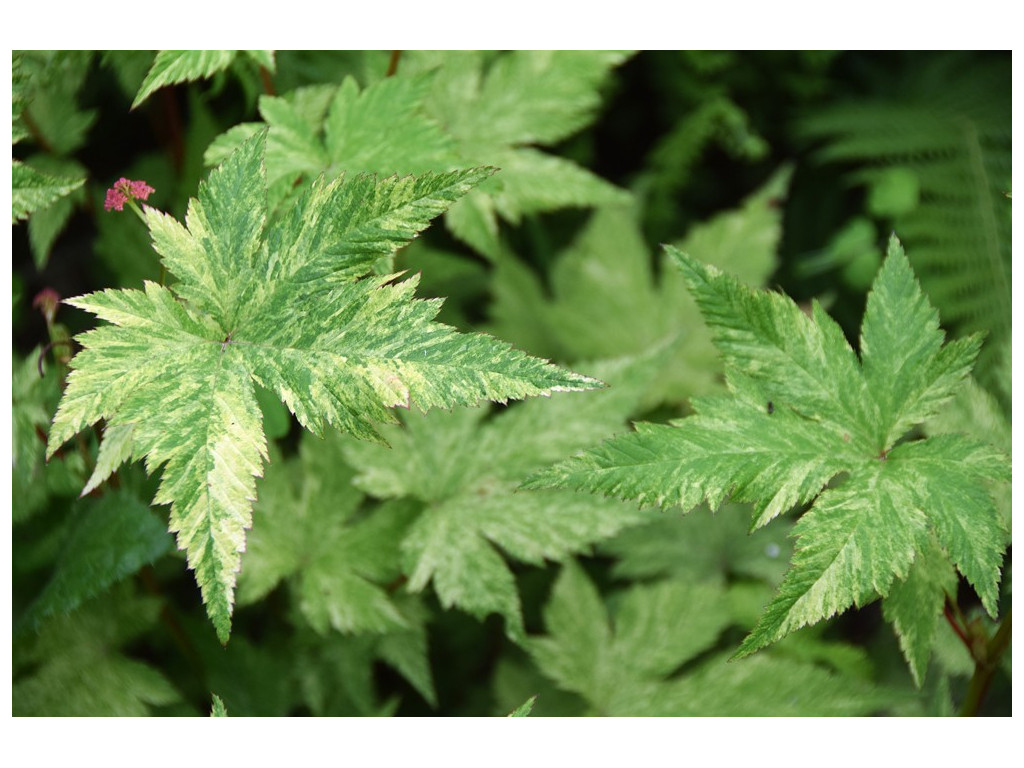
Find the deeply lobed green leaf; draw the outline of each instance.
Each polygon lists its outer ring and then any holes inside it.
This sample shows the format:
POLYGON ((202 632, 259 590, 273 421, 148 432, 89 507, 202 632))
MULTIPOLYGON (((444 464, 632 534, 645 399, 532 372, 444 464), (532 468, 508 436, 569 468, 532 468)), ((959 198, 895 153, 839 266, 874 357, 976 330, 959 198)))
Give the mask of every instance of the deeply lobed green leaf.
MULTIPOLYGON (((318 86, 300 89, 277 97, 260 97, 260 114, 268 127, 267 160, 272 207, 290 194, 289 187, 300 178, 341 171, 413 174, 479 165, 500 167, 504 172, 452 207, 445 219, 452 233, 492 259, 500 252, 498 216, 517 223, 523 215, 562 207, 622 203, 625 193, 576 163, 538 150, 533 145, 551 145, 588 124, 600 103, 599 87, 612 68, 626 59, 624 52, 552 51, 520 51, 498 54, 492 63, 473 51, 439 52, 408 51, 397 74, 360 88, 350 76, 337 88, 318 86)), ((206 154, 207 163, 219 162, 260 128, 258 123, 235 126, 216 140, 206 154)))
POLYGON ((613 716, 728 716, 758 714, 852 714, 868 712, 881 698, 849 676, 831 674, 816 664, 770 656, 741 665, 730 664, 714 649, 722 633, 733 621, 728 592, 719 584, 669 580, 634 586, 616 595, 609 609, 584 570, 571 561, 564 566, 543 612, 547 635, 529 638, 528 651, 542 672, 565 690, 580 694, 589 706, 589 713, 613 716))
MULTIPOLYGON (((937 551, 973 585, 990 615, 996 615, 1000 566, 1009 537, 986 484, 1009 480, 1009 462, 997 449, 952 434, 902 442, 908 430, 936 413, 963 383, 980 348, 980 339, 970 337, 944 344, 937 316, 921 290, 895 237, 868 299, 862 328, 859 360, 838 327, 816 303, 808 317, 786 296, 751 290, 736 280, 671 248, 723 357, 732 396, 694 399, 694 414, 669 426, 638 424, 635 431, 534 475, 524 488, 572 488, 688 510, 704 500, 714 507, 727 498, 753 502, 755 528, 797 505, 813 503, 794 528, 797 544, 790 572, 737 655, 741 657, 778 640, 795 629, 897 591, 897 605, 889 611, 915 675, 920 682, 935 614, 942 607, 932 591, 927 614, 907 609, 908 580, 922 578, 913 563, 923 549, 934 559, 937 551)), ((930 574, 943 570, 933 562, 930 574)))
POLYGON ((374 423, 394 421, 393 406, 446 407, 599 387, 598 381, 563 370, 482 335, 463 335, 433 321, 441 302, 414 300, 415 279, 397 282, 396 277, 361 280, 375 261, 411 239, 450 204, 493 171, 489 168, 378 181, 369 175, 315 182, 277 221, 268 220, 264 160, 265 133, 249 138, 201 187, 189 206, 185 226, 154 210, 146 212, 155 248, 178 282, 169 288, 147 282, 143 290, 106 290, 69 301, 111 324, 85 333, 49 436, 48 455, 83 428, 104 418, 111 441, 102 449, 92 488, 127 458, 145 458, 148 471, 164 467, 155 502, 171 504, 170 526, 196 574, 210 616, 222 641, 228 638, 236 575, 267 450, 256 386, 275 392, 304 426, 318 434, 333 425, 366 439, 379 439, 374 423))
POLYGON ((164 675, 148 664, 130 656, 122 649, 157 622, 160 606, 156 600, 136 597, 126 585, 121 585, 110 599, 90 601, 70 614, 53 616, 40 627, 39 633, 16 639, 13 656, 15 664, 12 694, 13 714, 17 716, 51 716, 87 717, 108 716, 135 717, 150 715, 153 707, 175 703, 181 699, 181 694, 164 675))
POLYGON ((404 417, 404 428, 383 429, 390 448, 349 440, 345 456, 358 470, 357 485, 378 498, 416 500, 421 510, 401 541, 402 562, 410 590, 419 591, 431 584, 444 607, 457 607, 481 618, 496 612, 504 617, 507 635, 522 642, 524 630, 515 578, 505 558, 537 566, 584 551, 626 527, 650 519, 651 515, 614 501, 598 500, 559 490, 527 494, 512 494, 514 487, 528 472, 619 428, 634 408, 655 367, 655 357, 595 363, 591 371, 612 384, 608 389, 567 400, 545 399, 518 404, 488 418, 485 410, 469 410, 404 417))
POLYGON ((280 582, 288 579, 303 617, 316 632, 384 632, 408 627, 401 612, 383 587, 400 576, 398 544, 414 511, 400 505, 377 508, 372 515, 359 520, 352 520, 363 496, 351 483, 354 472, 344 464, 337 435, 322 442, 309 435, 303 439, 298 460, 284 460, 278 455, 261 487, 260 497, 254 509, 256 524, 249 537, 240 580, 239 604, 250 604, 266 596, 280 582))

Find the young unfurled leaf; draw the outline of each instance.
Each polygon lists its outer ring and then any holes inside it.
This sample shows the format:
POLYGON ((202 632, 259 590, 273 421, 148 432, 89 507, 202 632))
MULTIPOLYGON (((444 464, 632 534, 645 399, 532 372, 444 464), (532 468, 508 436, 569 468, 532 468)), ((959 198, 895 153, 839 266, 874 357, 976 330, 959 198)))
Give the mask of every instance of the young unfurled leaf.
MULTIPOLYGON (((745 656, 801 627, 894 592, 894 605, 887 608, 917 676, 923 673, 922 633, 930 634, 935 623, 907 613, 906 603, 926 604, 909 596, 922 578, 920 568, 939 574, 936 558, 944 559, 973 585, 990 615, 996 615, 1001 559, 1009 538, 985 482, 1010 480, 1009 462, 1003 454, 984 443, 954 434, 904 441, 908 431, 937 412, 963 384, 981 345, 975 336, 944 343, 937 314, 921 291, 900 245, 894 237, 869 297, 861 331, 859 360, 837 325, 816 303, 809 318, 790 299, 774 293, 754 291, 716 270, 670 248, 722 354, 732 395, 694 399, 695 415, 666 425, 638 424, 636 430, 532 477, 526 488, 568 487, 688 509, 705 500, 714 507, 726 498, 754 503, 754 528, 799 504, 814 503, 793 528, 797 542, 791 570, 737 656, 745 656)), ((930 613, 941 610, 941 600, 927 598, 930 613)))
MULTIPOLYGON (((146 214, 155 247, 168 271, 180 280, 169 288, 146 282, 144 290, 107 290, 69 300, 111 324, 85 333, 48 440, 48 455, 84 427, 105 418, 109 429, 131 429, 131 458, 145 458, 148 471, 164 466, 156 504, 171 504, 170 526, 196 574, 210 616, 222 641, 229 636, 235 579, 255 492, 267 452, 255 386, 275 392, 304 426, 319 435, 332 425, 365 439, 380 440, 373 422, 394 422, 393 406, 444 407, 599 387, 598 381, 562 370, 483 335, 463 335, 433 321, 441 302, 414 300, 415 278, 400 282, 393 276, 360 280, 375 262, 412 238, 449 205, 493 171, 486 168, 432 175, 379 180, 367 175, 315 181, 278 220, 268 221, 263 159, 265 134, 253 136, 203 184, 189 206, 185 225, 150 208, 146 214)), ((101 452, 108 473, 115 463, 101 452)), ((117 457, 127 456, 121 441, 117 457)))

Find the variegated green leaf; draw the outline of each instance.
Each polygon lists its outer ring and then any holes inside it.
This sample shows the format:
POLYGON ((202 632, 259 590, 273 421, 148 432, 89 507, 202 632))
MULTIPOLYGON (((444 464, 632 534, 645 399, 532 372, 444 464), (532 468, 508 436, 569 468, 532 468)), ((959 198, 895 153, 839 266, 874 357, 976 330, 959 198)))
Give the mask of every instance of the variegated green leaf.
POLYGON ((801 626, 830 617, 852 605, 863 605, 881 595, 885 597, 895 579, 904 579, 927 532, 927 515, 917 506, 909 503, 909 495, 899 483, 897 473, 888 467, 866 468, 841 487, 828 490, 819 497, 813 508, 798 521, 793 532, 798 540, 791 569, 779 587, 779 591, 737 653, 743 656, 780 639, 801 626))
POLYGON ((238 53, 237 51, 191 50, 163 50, 158 53, 132 104, 132 109, 138 107, 154 92, 164 86, 206 78, 228 67, 238 53))
POLYGON ((628 196, 621 190, 573 162, 537 149, 561 141, 587 125, 600 103, 600 86, 612 68, 624 61, 629 53, 618 51, 514 51, 497 55, 490 61, 477 52, 460 51, 443 53, 413 52, 407 65, 414 70, 437 70, 427 102, 428 111, 451 132, 463 163, 495 165, 508 172, 480 188, 445 216, 452 233, 492 260, 497 258, 501 249, 498 234, 498 215, 515 223, 522 214, 572 206, 602 205, 627 202, 628 196))
POLYGON ((17 160, 12 160, 12 224, 28 218, 35 212, 45 208, 76 190, 84 184, 85 178, 56 177, 37 170, 17 160))
POLYGON ((732 396, 694 399, 694 415, 667 426, 638 424, 636 430, 539 473, 524 484, 529 488, 566 487, 687 509, 705 500, 714 507, 726 498, 753 503, 755 528, 797 505, 813 502, 794 528, 797 543, 790 572, 737 655, 741 657, 782 638, 791 631, 895 592, 896 605, 888 610, 919 683, 927 661, 927 642, 942 602, 931 598, 916 611, 907 609, 908 594, 921 593, 922 572, 938 573, 936 567, 914 568, 915 557, 929 557, 936 547, 974 587, 990 615, 996 615, 1001 562, 1010 539, 987 486, 1010 479, 1008 459, 996 448, 953 434, 903 442, 909 430, 934 414, 964 383, 981 344, 974 336, 944 344, 937 317, 921 290, 895 237, 869 296, 862 329, 859 359, 836 323, 815 303, 809 317, 784 295, 750 290, 735 279, 670 248, 722 354, 732 396))
MULTIPOLYGON (((516 51, 495 55, 492 66, 485 66, 485 56, 469 51, 444 52, 406 51, 397 74, 361 88, 348 76, 336 90, 321 87, 302 88, 279 97, 261 96, 259 113, 269 128, 267 164, 273 209, 295 179, 340 171, 412 174, 478 165, 501 167, 503 174, 484 183, 445 217, 452 233, 491 259, 499 253, 499 216, 515 223, 525 214, 565 207, 623 203, 629 199, 625 192, 574 162, 536 149, 563 140, 589 123, 600 104, 600 86, 612 68, 624 61, 629 54, 615 51, 516 51)), ((207 164, 220 160, 257 128, 252 123, 234 127, 216 140, 206 155, 207 164)))
POLYGON ((886 620, 893 624, 902 649, 916 683, 920 686, 924 679, 944 604, 948 597, 955 597, 958 584, 954 566, 933 536, 918 552, 906 578, 894 584, 883 604, 883 612, 886 620))
POLYGON ((276 456, 260 489, 260 497, 254 509, 255 526, 248 538, 239 584, 239 604, 249 604, 263 598, 282 581, 288 580, 302 615, 313 629, 323 634, 332 629, 344 632, 379 632, 407 628, 405 620, 383 586, 401 576, 398 544, 415 510, 402 505, 380 506, 372 515, 355 522, 352 518, 363 497, 351 482, 354 472, 344 464, 337 434, 323 442, 309 435, 304 436, 297 461, 276 456))
POLYGON ((620 427, 634 408, 656 365, 654 357, 608 361, 591 366, 592 372, 612 384, 607 390, 574 398, 537 400, 516 405, 491 417, 482 409, 405 417, 405 429, 384 429, 389 447, 349 441, 345 456, 358 470, 357 485, 376 497, 416 499, 422 509, 400 543, 409 589, 419 592, 431 584, 443 606, 458 608, 481 618, 495 612, 505 617, 507 635, 521 642, 524 630, 515 579, 505 557, 539 567, 549 560, 561 561, 631 525, 650 520, 653 515, 613 500, 601 500, 561 490, 512 494, 515 484, 533 469, 620 427))
MULTIPOLYGON (((339 173, 416 174, 428 171, 447 171, 459 165, 452 138, 443 131, 439 123, 426 115, 422 105, 431 77, 428 72, 418 76, 389 78, 361 89, 350 76, 339 87, 319 86, 305 87, 281 96, 261 96, 258 109, 268 129, 266 156, 267 175, 272 208, 285 196, 293 183, 303 177, 311 179, 322 173, 332 177, 339 173)), ((212 165, 224 160, 248 138, 264 126, 260 123, 246 123, 232 128, 213 142, 205 156, 206 162, 212 165)))
POLYGON ((49 455, 80 430, 104 418, 108 437, 88 487, 95 487, 124 460, 144 458, 149 471, 164 467, 155 503, 171 505, 170 525, 196 574, 210 616, 222 641, 228 638, 236 575, 267 450, 256 386, 276 393, 303 425, 319 435, 332 425, 366 439, 379 439, 374 423, 395 421, 391 407, 447 407, 599 387, 598 381, 563 370, 483 335, 464 335, 433 321, 441 302, 414 299, 415 279, 364 278, 377 258, 391 254, 493 170, 479 169, 379 181, 368 175, 316 181, 275 223, 268 223, 264 166, 264 132, 249 138, 202 186, 190 202, 185 226, 151 208, 146 215, 155 248, 178 282, 169 288, 147 282, 143 290, 108 290, 69 300, 110 324, 85 333, 48 440, 49 455))

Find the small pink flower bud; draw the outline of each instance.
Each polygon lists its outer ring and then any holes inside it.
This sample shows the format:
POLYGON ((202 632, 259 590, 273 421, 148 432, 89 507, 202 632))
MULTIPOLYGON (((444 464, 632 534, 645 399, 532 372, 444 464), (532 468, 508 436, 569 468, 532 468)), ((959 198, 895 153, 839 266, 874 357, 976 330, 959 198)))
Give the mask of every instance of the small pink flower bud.
POLYGON ((54 321, 57 309, 61 299, 60 295, 56 291, 51 288, 45 288, 34 297, 32 304, 33 308, 38 308, 45 318, 48 325, 52 325, 54 321))
POLYGON ((122 211, 125 203, 132 199, 145 200, 156 190, 143 181, 134 181, 121 177, 112 187, 107 190, 104 208, 108 211, 112 210, 122 211))

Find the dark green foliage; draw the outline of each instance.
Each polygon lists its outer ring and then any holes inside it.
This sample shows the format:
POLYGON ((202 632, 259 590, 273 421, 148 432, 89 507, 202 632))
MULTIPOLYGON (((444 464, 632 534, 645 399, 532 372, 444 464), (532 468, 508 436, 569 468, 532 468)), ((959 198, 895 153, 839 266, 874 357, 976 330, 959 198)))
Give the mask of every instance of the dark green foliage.
POLYGON ((878 224, 876 243, 890 231, 898 231, 925 290, 949 326, 965 332, 987 331, 989 342, 978 363, 977 376, 991 388, 997 359, 993 355, 1010 335, 1011 241, 1011 113, 1005 95, 1010 82, 1010 60, 998 57, 975 58, 962 54, 945 54, 928 57, 922 65, 903 72, 893 84, 892 92, 869 98, 860 97, 808 114, 800 123, 800 132, 815 141, 817 159, 845 167, 848 183, 866 188, 865 210, 878 224))

